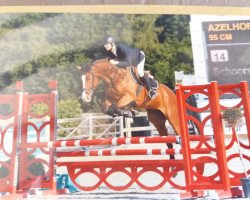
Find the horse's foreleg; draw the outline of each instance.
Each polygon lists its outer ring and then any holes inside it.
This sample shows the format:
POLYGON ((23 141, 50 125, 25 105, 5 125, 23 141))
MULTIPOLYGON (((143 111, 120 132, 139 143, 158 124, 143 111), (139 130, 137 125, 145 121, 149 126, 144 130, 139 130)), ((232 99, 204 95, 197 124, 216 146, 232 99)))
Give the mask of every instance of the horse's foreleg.
POLYGON ((134 117, 137 113, 133 111, 128 110, 124 110, 120 109, 113 105, 109 106, 105 106, 105 104, 103 104, 102 109, 102 110, 104 113, 113 117, 121 116, 126 117, 130 117, 130 118, 134 117))
POLYGON ((122 108, 132 102, 133 100, 131 96, 131 95, 127 94, 129 95, 123 95, 116 103, 112 103, 112 99, 111 101, 108 97, 102 104, 102 111, 107 114, 113 117, 119 116, 128 117, 135 117, 138 113, 136 111, 132 110, 123 110, 122 108))
POLYGON ((117 108, 115 108, 115 113, 116 113, 120 116, 127 117, 131 118, 135 116, 134 112, 133 112, 129 110, 124 110, 117 108))
POLYGON ((115 112, 117 111, 112 107, 108 107, 108 109, 102 112, 104 112, 104 113, 113 117, 115 117, 119 116, 119 114, 115 112))
POLYGON ((122 108, 128 105, 135 100, 134 99, 130 94, 126 94, 128 95, 124 95, 115 103, 117 104, 115 104, 117 108, 122 108))
POLYGON ((121 109, 128 105, 134 100, 131 94, 126 94, 128 95, 123 95, 117 102, 115 105, 117 109, 117 113, 122 116, 127 117, 134 117, 139 114, 138 113, 138 112, 134 110, 130 109, 131 110, 127 110, 121 109))
POLYGON ((102 112, 113 117, 117 117, 118 115, 118 113, 116 113, 116 110, 112 104, 107 100, 105 100, 102 104, 101 106, 102 112))

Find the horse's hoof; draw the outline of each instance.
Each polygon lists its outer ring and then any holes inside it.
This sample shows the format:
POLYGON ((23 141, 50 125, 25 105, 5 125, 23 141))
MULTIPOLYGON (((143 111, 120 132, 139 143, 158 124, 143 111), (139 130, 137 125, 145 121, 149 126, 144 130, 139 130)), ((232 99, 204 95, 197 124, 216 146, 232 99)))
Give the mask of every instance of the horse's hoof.
POLYGON ((132 112, 132 116, 134 117, 140 114, 139 113, 139 112, 135 110, 130 111, 132 112))
POLYGON ((133 116, 133 115, 132 111, 121 111, 121 116, 128 118, 132 118, 133 116))
POLYGON ((115 113, 110 115, 113 117, 114 118, 119 116, 119 115, 115 113))
POLYGON ((126 114, 125 113, 124 117, 131 118, 133 118, 133 116, 132 112, 130 112, 126 114))

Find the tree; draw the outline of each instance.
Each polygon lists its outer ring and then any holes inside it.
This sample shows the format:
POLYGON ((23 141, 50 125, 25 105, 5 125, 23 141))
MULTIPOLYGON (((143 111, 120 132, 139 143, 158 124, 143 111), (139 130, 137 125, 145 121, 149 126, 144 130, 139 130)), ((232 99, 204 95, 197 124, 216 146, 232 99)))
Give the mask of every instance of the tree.
MULTIPOLYGON (((60 13, 56 14, 50 13, 33 13, 31 14, 4 14, 0 15, 2 22, 0 29, 0 61, 2 70, 0 76, 0 87, 1 93, 13 92, 15 82, 22 79, 25 83, 25 91, 32 93, 42 93, 47 92, 47 82, 53 79, 57 79, 60 100, 74 98, 80 101, 81 97, 81 73, 75 69, 75 65, 79 64, 84 67, 89 64, 94 60, 105 57, 104 50, 100 40, 107 35, 113 35, 117 40, 142 49, 146 55, 146 61, 145 68, 151 71, 158 81, 172 88, 175 84, 174 79, 174 71, 184 70, 185 74, 193 71, 192 62, 192 55, 189 28, 189 16, 181 15, 137 15, 115 14, 75 14, 60 13)), ((101 85, 95 93, 94 101, 88 104, 81 105, 85 112, 90 111, 100 111, 99 103, 104 95, 104 90, 101 85)))
POLYGON ((164 83, 173 89, 175 84, 174 75, 174 71, 184 71, 184 73, 193 73, 193 60, 192 55, 191 40, 189 27, 190 15, 162 15, 156 20, 155 25, 158 27, 163 27, 162 32, 158 36, 159 42, 165 46, 162 50, 162 54, 166 56, 165 58, 167 64, 166 71, 162 74, 166 74, 164 83))

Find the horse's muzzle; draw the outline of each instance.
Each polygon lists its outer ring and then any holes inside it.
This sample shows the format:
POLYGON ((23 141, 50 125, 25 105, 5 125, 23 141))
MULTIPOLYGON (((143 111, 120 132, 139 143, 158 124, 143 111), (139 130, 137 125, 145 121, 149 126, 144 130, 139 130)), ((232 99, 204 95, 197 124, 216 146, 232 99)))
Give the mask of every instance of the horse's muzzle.
POLYGON ((92 99, 92 93, 87 93, 86 90, 83 90, 82 94, 82 98, 83 102, 90 102, 92 99))

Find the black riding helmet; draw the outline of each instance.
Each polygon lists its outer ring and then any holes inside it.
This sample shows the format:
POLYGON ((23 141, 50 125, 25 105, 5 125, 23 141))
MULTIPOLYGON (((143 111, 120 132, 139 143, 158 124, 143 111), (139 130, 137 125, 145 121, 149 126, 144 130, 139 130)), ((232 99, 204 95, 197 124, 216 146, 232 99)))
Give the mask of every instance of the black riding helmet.
POLYGON ((110 44, 115 42, 115 39, 111 36, 110 35, 103 38, 103 45, 110 44))

